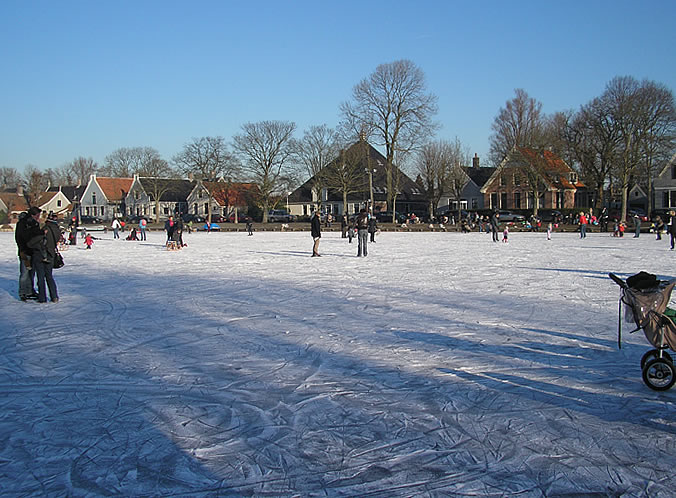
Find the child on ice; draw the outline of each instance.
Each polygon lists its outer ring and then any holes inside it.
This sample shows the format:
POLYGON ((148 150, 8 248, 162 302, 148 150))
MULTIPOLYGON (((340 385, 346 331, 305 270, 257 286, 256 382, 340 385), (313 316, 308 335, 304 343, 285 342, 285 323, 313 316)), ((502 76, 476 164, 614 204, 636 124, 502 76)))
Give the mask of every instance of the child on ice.
POLYGON ((548 224, 547 233, 547 240, 551 240, 551 236, 553 228, 552 223, 550 223, 548 224))
POLYGON ((509 230, 508 226, 505 226, 503 233, 503 237, 502 241, 505 243, 508 243, 509 230))
POLYGON ((93 237, 89 234, 87 234, 85 238, 86 249, 91 249, 93 242, 93 237))

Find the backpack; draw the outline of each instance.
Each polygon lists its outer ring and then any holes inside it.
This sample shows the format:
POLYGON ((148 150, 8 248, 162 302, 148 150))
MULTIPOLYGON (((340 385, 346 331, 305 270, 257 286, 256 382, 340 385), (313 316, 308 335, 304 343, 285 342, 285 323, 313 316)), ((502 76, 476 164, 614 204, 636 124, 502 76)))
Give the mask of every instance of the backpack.
POLYGON ((653 288, 658 287, 659 281, 655 275, 642 271, 637 274, 631 276, 627 278, 626 283, 630 288, 640 290, 644 290, 653 288))

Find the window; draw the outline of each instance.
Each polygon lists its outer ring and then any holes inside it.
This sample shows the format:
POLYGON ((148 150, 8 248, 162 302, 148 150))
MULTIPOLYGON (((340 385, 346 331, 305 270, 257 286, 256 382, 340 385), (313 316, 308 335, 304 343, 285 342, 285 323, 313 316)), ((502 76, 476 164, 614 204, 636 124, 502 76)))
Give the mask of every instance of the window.
POLYGON ((576 184, 578 180, 577 174, 575 172, 571 172, 569 176, 569 179, 572 184, 576 184))
POLYGON ((667 207, 672 207, 676 206, 676 191, 670 191, 670 202, 668 206, 664 206, 667 207))
POLYGON ((514 195, 514 208, 519 209, 521 209, 521 193, 519 192, 515 192, 514 195))
POLYGON ((490 200, 490 208, 497 208, 498 206, 498 194, 496 193, 491 193, 490 200))
POLYGON ((508 207, 507 194, 508 193, 501 193, 500 206, 501 208, 505 208, 508 207))
POLYGON ((671 179, 676 179, 676 165, 673 165, 671 169, 671 179))
POLYGON ((59 198, 56 203, 57 207, 61 207, 62 206, 62 202, 59 198))
POLYGON ((204 213, 206 216, 209 212, 209 205, 210 204, 206 203, 204 205, 204 213))
POLYGON ((90 209, 87 205, 85 208, 85 215, 88 216, 90 215, 90 209))
POLYGON ((93 206, 93 216, 96 217, 97 215, 97 206, 93 206))
POLYGON ((134 194, 134 198, 135 200, 139 200, 140 196, 140 192, 139 191, 135 191, 134 194))
POLYGON ((520 186, 521 184, 521 178, 519 174, 518 173, 514 173, 513 181, 515 186, 520 186))
POLYGON ((506 179, 504 175, 501 175, 500 178, 500 186, 502 187, 506 186, 506 179))
POLYGON ((471 201, 471 209, 476 210, 474 209, 478 209, 478 203, 477 198, 472 198, 471 201))
POLYGON ((94 191, 92 194, 92 204, 96 204, 96 194, 94 191))
POLYGON ((100 212, 101 216, 104 216, 105 214, 105 208, 106 207, 102 206, 100 212))
POLYGON ((162 210, 164 215, 168 215, 169 214, 169 210, 167 206, 163 206, 162 210))

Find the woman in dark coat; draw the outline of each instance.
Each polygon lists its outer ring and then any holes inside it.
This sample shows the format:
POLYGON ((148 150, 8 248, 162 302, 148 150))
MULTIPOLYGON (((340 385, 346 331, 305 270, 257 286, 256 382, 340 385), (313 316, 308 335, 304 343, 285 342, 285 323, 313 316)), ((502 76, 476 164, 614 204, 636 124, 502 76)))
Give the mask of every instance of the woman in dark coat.
POLYGON ((368 231, 370 235, 370 242, 376 243, 375 242, 375 235, 378 229, 377 224, 376 217, 371 215, 368 222, 368 231))
POLYGON ((38 289, 38 302, 44 303, 47 302, 47 290, 48 288, 51 301, 56 303, 59 300, 57 286, 52 273, 57 244, 61 236, 61 232, 54 215, 51 213, 44 226, 44 232, 46 257, 44 260, 39 256, 39 251, 35 251, 33 257, 33 262, 36 272, 36 277, 38 289))
POLYGON ((313 251, 312 257, 317 257, 322 256, 318 253, 318 249, 321 236, 321 223, 319 215, 319 210, 316 210, 313 214, 311 221, 311 234, 314 240, 313 251))

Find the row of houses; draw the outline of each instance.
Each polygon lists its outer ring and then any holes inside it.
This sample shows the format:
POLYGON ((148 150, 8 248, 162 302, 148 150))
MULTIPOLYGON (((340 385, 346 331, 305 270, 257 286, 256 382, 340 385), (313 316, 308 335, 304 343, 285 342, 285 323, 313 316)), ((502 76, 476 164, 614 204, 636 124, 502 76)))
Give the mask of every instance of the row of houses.
MULTIPOLYGON (((131 178, 100 177, 93 173, 87 185, 80 186, 63 186, 51 187, 31 203, 44 211, 56 213, 60 218, 67 218, 78 215, 109 221, 116 217, 140 216, 163 220, 177 213, 190 213, 205 216, 209 213, 226 216, 237 210, 245 210, 255 202, 257 187, 252 184, 227 182, 223 180, 211 182, 198 180, 155 178, 135 176, 131 178)), ((19 214, 29 208, 29 202, 21 186, 13 190, 0 191, 0 211, 8 212, 10 224, 16 222, 19 214)))
MULTIPOLYGON (((211 181, 141 177, 123 178, 100 177, 94 174, 86 185, 51 187, 32 204, 63 216, 70 216, 74 213, 109 220, 114 218, 137 215, 163 220, 176 213, 189 213, 205 216, 210 212, 227 218, 234 212, 246 211, 257 203, 258 187, 250 183, 234 183, 223 180, 211 181)), ((516 146, 498 167, 482 167, 476 154, 470 167, 462 168, 462 187, 460 196, 443 195, 437 206, 468 210, 495 209, 531 210, 536 204, 541 209, 562 209, 589 208, 593 203, 593 193, 580 180, 576 172, 550 150, 537 150, 516 146)), ((286 196, 286 206, 290 213, 299 216, 310 216, 320 203, 323 210, 334 215, 352 214, 373 201, 374 212, 392 210, 388 203, 386 158, 365 140, 360 140, 343 152, 359 159, 356 171, 364 171, 361 186, 350 189, 345 206, 340 189, 314 188, 317 178, 312 178, 286 196)), ((403 213, 427 214, 429 203, 423 186, 395 168, 399 181, 397 185, 396 210, 403 213)), ((676 208, 676 154, 654 181, 654 209, 676 208)), ((10 223, 29 207, 22 188, 0 191, 0 210, 9 213, 10 223)), ((630 193, 630 207, 643 207, 648 210, 645 193, 637 186, 630 193)), ((326 168, 339 168, 342 158, 336 157, 326 168)))

